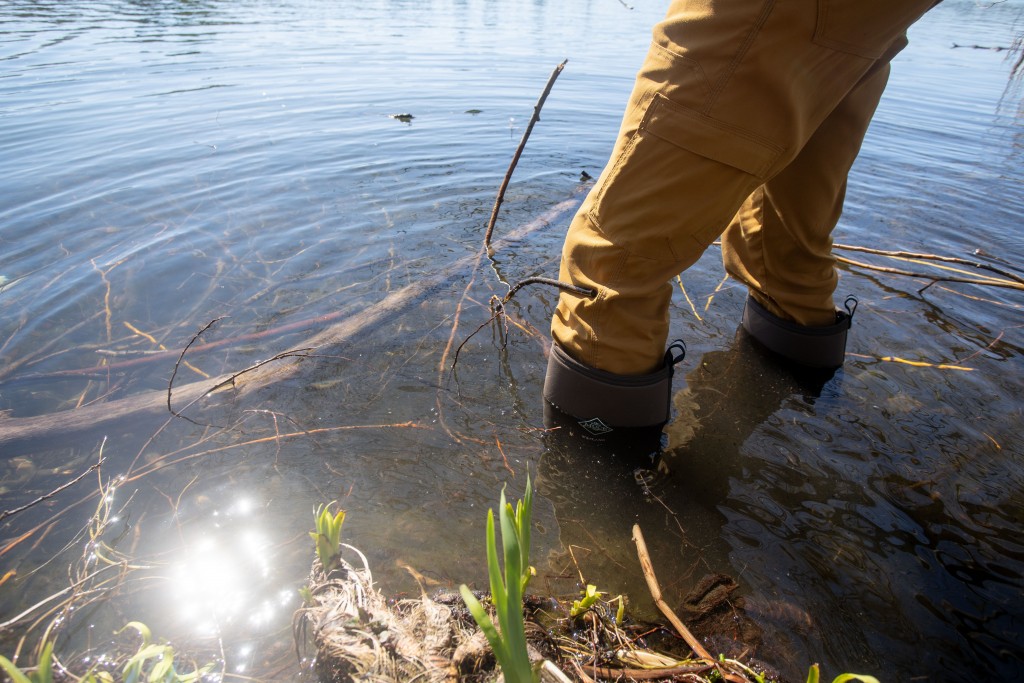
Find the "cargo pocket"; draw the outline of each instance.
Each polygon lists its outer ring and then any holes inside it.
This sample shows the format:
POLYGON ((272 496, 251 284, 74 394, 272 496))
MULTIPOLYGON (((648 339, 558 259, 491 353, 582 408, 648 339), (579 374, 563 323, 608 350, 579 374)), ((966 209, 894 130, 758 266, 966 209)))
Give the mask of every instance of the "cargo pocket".
POLYGON ((764 180, 781 155, 782 149, 760 138, 655 94, 647 107, 638 129, 619 154, 597 190, 590 212, 593 223, 614 243, 630 250, 633 254, 650 259, 688 261, 696 242, 705 246, 717 238, 744 198, 764 180))
POLYGON ((818 0, 818 9, 814 37, 814 42, 827 48, 874 60, 882 57, 893 43, 899 39, 909 26, 935 4, 935 0, 818 0))

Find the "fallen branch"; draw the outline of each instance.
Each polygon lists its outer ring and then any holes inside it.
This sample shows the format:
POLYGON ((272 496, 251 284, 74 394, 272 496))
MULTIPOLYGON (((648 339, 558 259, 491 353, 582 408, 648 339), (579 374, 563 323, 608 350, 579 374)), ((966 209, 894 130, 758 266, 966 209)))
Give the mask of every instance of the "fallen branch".
POLYGON ((1024 277, 1003 269, 988 264, 957 257, 944 256, 931 254, 900 251, 882 250, 858 246, 842 244, 834 244, 832 248, 844 250, 877 255, 905 260, 927 260, 948 263, 953 263, 991 272, 1020 283, 1024 286, 1024 277))
POLYGON ((643 535, 638 525, 633 525, 632 537, 637 547, 637 551, 642 570, 650 592, 658 608, 676 629, 679 634, 698 656, 706 660, 714 661, 710 654, 689 630, 667 604, 664 600, 653 568, 643 535))
MULTIPOLYGON (((495 320, 503 320, 505 314, 504 307, 522 287, 532 284, 541 284, 554 287, 563 291, 568 291, 589 298, 595 297, 597 293, 592 289, 566 283, 553 279, 539 276, 527 278, 519 282, 501 299, 496 296, 492 297, 490 304, 492 313, 490 317, 480 325, 458 345, 455 351, 451 368, 451 373, 455 370, 462 348, 479 332, 495 320)), ((502 338, 502 348, 504 348, 507 333, 502 338)))
POLYGON ((1024 284, 1007 280, 1000 280, 992 278, 968 278, 953 276, 940 276, 932 274, 873 265, 841 257, 835 256, 835 261, 856 267, 891 274, 907 276, 929 280, 929 284, 919 290, 919 294, 936 282, 954 282, 1014 289, 1024 291, 1024 284))
MULTIPOLYGON (((103 463, 105 459, 101 455, 98 461, 76 477, 46 494, 42 495, 28 503, 13 509, 6 510, 0 513, 0 522, 8 517, 24 511, 56 495, 77 483, 83 479, 89 474, 99 468, 103 463)), ((102 445, 99 452, 102 454, 102 445)))
POLYGON ((583 666, 584 671, 592 673, 596 677, 614 680, 663 680, 686 674, 703 673, 715 668, 715 664, 705 664, 683 665, 670 667, 646 669, 624 668, 602 667, 594 665, 583 666))
MULTIPOLYGON (((47 449, 77 442, 84 435, 111 427, 130 418, 132 428, 139 429, 139 420, 165 417, 167 408, 166 391, 161 389, 146 391, 111 401, 34 417, 0 417, 0 451, 7 457, 32 451, 38 440, 44 440, 47 449)), ((348 342, 355 336, 365 330, 395 317, 433 293, 455 281, 477 262, 477 253, 458 260, 442 271, 426 277, 391 293, 378 302, 339 322, 333 324, 304 341, 301 346, 320 350, 348 342)), ((230 397, 234 400, 244 397, 256 390, 291 376, 297 371, 298 363, 279 363, 235 380, 230 397)), ((574 198, 559 203, 532 221, 510 232, 501 242, 519 240, 559 219, 570 210, 575 210, 579 202, 574 198)), ((231 380, 235 373, 226 373, 208 380, 200 380, 176 387, 173 393, 175 402, 181 405, 207 398, 213 388, 231 380)))
POLYGON ((485 234, 484 245, 489 256, 493 256, 494 252, 491 246, 492 235, 497 216, 511 177, 535 124, 539 119, 541 109, 555 81, 564 68, 568 60, 566 59, 555 67, 536 105, 532 116, 511 161, 496 198, 485 234))

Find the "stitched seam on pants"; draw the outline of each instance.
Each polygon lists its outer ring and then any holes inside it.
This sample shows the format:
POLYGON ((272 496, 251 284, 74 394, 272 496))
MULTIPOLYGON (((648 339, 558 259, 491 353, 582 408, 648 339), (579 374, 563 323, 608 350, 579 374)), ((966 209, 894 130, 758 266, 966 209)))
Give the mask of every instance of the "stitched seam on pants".
POLYGON ((713 87, 702 113, 709 114, 717 100, 750 48, 753 42, 765 24, 774 7, 774 0, 765 0, 764 4, 755 24, 749 32, 740 48, 736 53, 725 72, 713 87))
MULTIPOLYGON (((588 211, 588 215, 594 227, 604 236, 608 238, 607 234, 603 231, 596 208, 601 205, 608 186, 614 177, 618 175, 619 171, 638 143, 642 127, 642 122, 641 127, 634 131, 630 138, 618 155, 606 177, 601 179, 600 185, 588 211)), ((638 106, 643 106, 646 110, 650 105, 650 99, 645 102, 639 103, 638 106)))
MULTIPOLYGON (((601 368, 600 359, 601 342, 598 331, 603 323, 608 305, 595 307, 596 313, 594 324, 590 326, 593 331, 593 340, 592 344, 593 354, 590 365, 596 368, 601 368)), ((619 282, 631 254, 629 248, 621 247, 622 255, 615 271, 608 280, 609 284, 619 282)), ((608 285, 600 286, 598 296, 595 303, 598 301, 607 304, 608 285)))

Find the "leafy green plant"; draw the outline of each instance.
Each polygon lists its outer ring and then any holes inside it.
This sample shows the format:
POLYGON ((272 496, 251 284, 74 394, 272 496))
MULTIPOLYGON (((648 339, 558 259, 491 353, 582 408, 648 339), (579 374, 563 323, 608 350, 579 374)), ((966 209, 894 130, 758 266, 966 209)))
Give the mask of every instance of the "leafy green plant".
MULTIPOLYGON (((832 683, 844 683, 856 680, 865 683, 880 683, 877 678, 868 675, 860 674, 844 673, 836 677, 832 683)), ((820 683, 820 673, 818 664, 812 664, 808 674, 807 683, 820 683)))
POLYGON ((486 537, 488 569, 492 599, 500 628, 499 632, 482 605, 464 584, 460 586, 460 592, 470 612, 490 643, 507 683, 532 683, 538 679, 527 654, 522 599, 524 590, 533 572, 529 564, 530 524, 532 513, 532 490, 528 476, 523 499, 514 507, 506 502, 504 487, 500 495, 499 514, 504 564, 504 573, 500 566, 497 552, 493 509, 488 511, 486 537))
POLYGON ((53 679, 52 670, 52 656, 53 642, 48 642, 40 655, 39 661, 34 672, 27 674, 5 657, 0 656, 0 667, 11 679, 13 683, 52 683, 53 679))
POLYGON ((598 602, 603 594, 592 584, 588 584, 585 591, 581 591, 582 599, 574 601, 570 611, 570 617, 574 618, 585 612, 598 602))
POLYGON ((345 510, 340 509, 333 515, 330 510, 334 502, 325 505, 321 505, 314 514, 315 526, 315 531, 309 533, 316 546, 316 552, 325 571, 330 571, 340 557, 340 545, 341 531, 345 516, 345 510))
POLYGON ((141 622, 131 621, 116 634, 131 628, 139 633, 143 641, 137 651, 126 663, 122 672, 124 683, 137 683, 142 680, 151 683, 195 683, 207 672, 212 669, 212 665, 208 665, 189 674, 179 674, 175 667, 173 647, 167 644, 153 644, 150 629, 141 622))
MULTIPOLYGON (((122 672, 122 683, 197 683, 203 675, 212 669, 212 665, 207 665, 188 674, 179 674, 175 667, 173 646, 153 644, 150 629, 141 622, 133 621, 117 632, 119 634, 130 628, 136 630, 142 638, 142 643, 125 665, 122 672)), ((38 664, 32 673, 27 674, 5 657, 0 656, 0 667, 14 683, 54 683, 52 664, 53 643, 48 641, 42 650, 38 664)), ((78 683, 114 683, 114 677, 107 671, 95 672, 90 671, 80 679, 78 683)))

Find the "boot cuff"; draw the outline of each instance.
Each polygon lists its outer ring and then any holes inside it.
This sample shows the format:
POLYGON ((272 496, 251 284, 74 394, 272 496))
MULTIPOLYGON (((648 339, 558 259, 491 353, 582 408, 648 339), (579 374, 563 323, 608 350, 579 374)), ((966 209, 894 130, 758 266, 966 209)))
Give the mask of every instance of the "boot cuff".
POLYGON ((773 315, 752 297, 748 296, 743 314, 742 325, 751 336, 771 351, 799 364, 813 368, 837 368, 843 365, 848 332, 852 322, 852 312, 837 311, 835 324, 823 326, 804 326, 773 315))
MULTIPOLYGON (((549 357, 544 387, 544 399, 564 413, 588 423, 598 430, 605 428, 662 426, 669 418, 673 364, 668 362, 658 371, 645 375, 620 375, 592 368, 575 360, 554 343, 549 357)), ((583 425, 592 431, 591 426, 583 425)))

